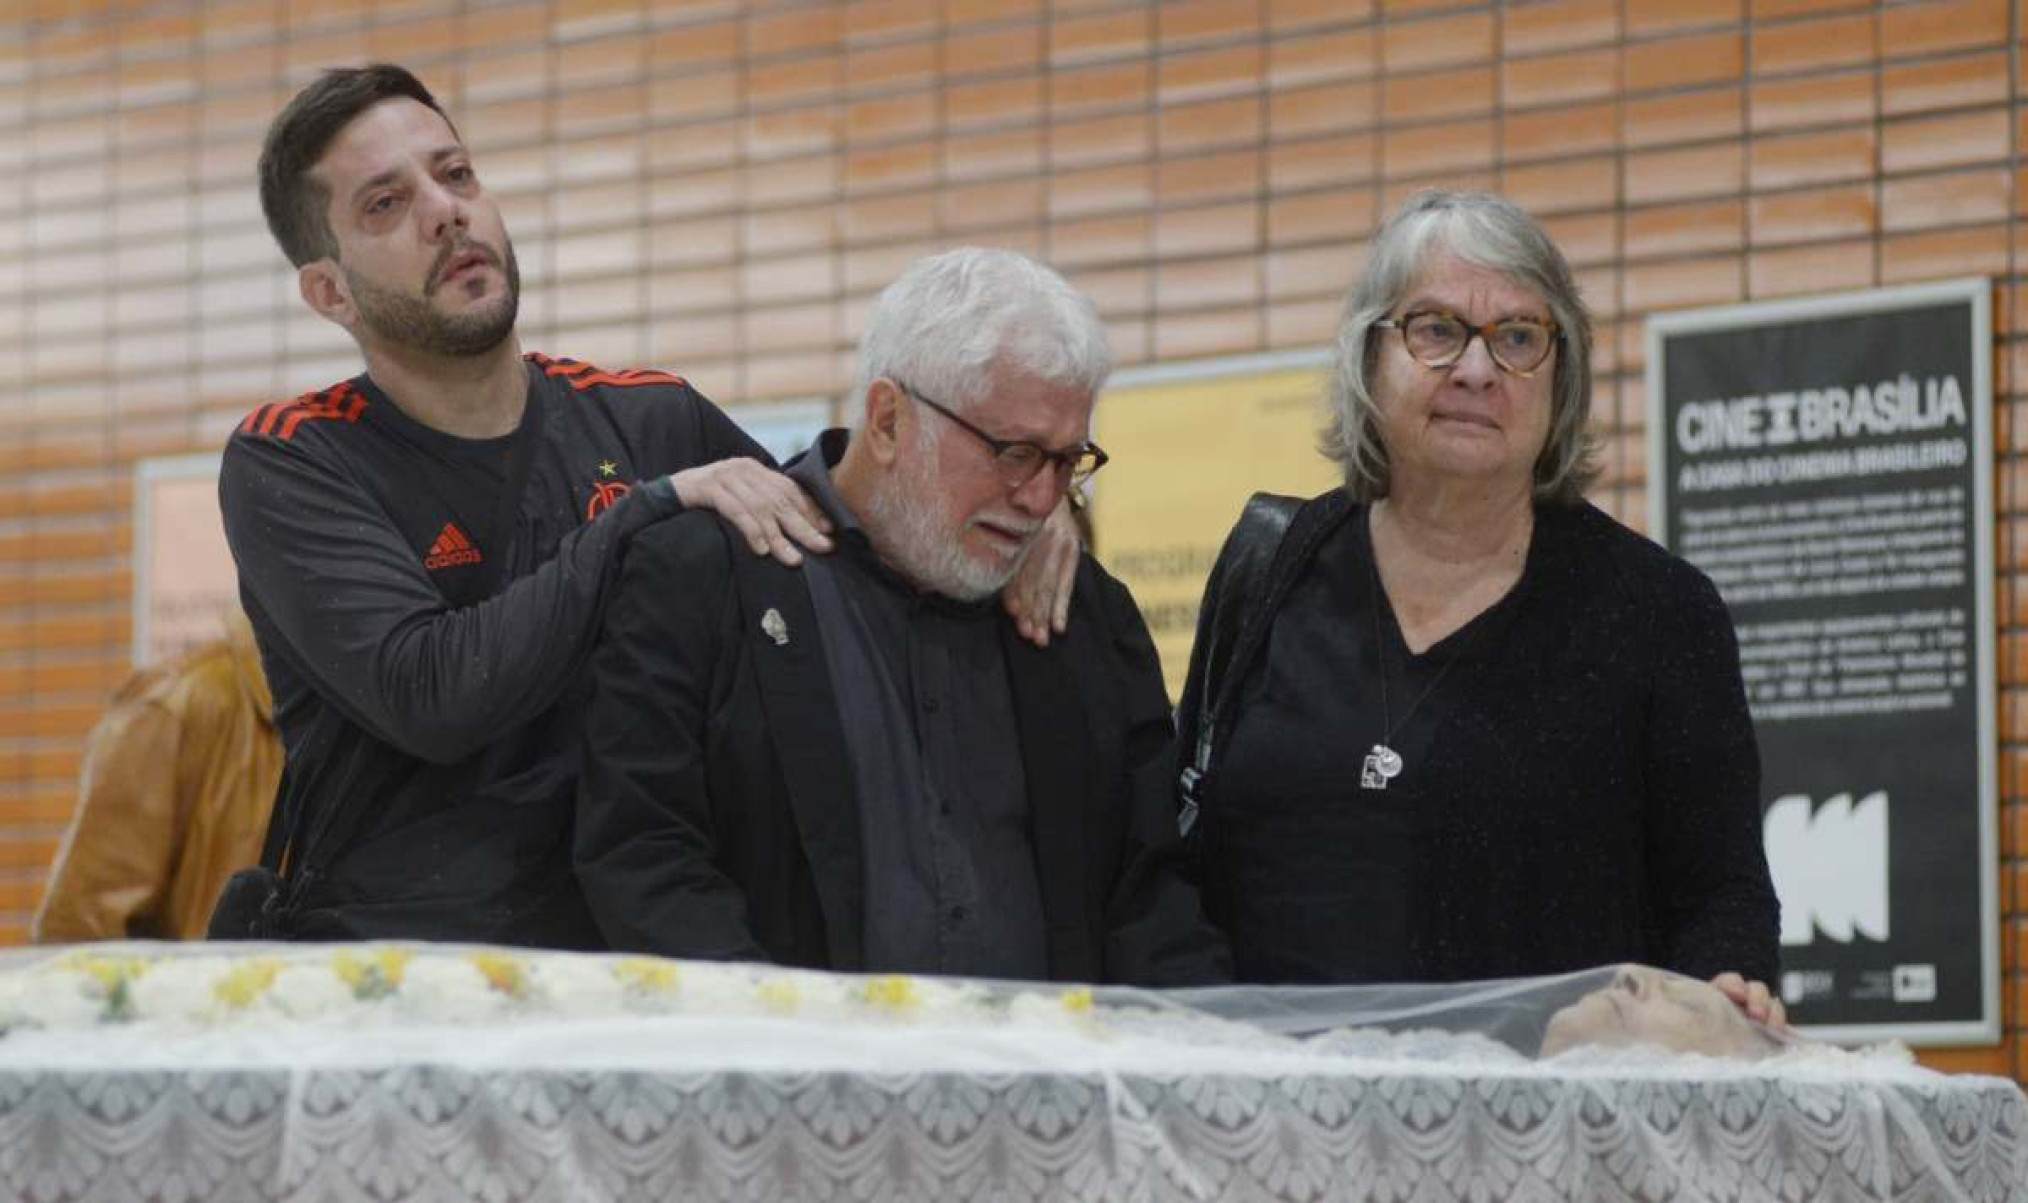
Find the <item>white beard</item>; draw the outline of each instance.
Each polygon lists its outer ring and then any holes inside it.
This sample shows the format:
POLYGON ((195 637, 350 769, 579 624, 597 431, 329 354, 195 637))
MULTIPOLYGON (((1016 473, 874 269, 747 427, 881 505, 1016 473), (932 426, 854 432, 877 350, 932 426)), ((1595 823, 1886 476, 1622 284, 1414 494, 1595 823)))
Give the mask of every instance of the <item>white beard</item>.
POLYGON ((966 554, 962 544, 963 529, 948 529, 935 511, 911 499, 938 496, 939 474, 934 441, 926 441, 869 500, 864 523, 877 554, 917 586, 960 601, 979 601, 997 594, 1018 571, 1033 541, 1003 565, 986 562, 966 554))

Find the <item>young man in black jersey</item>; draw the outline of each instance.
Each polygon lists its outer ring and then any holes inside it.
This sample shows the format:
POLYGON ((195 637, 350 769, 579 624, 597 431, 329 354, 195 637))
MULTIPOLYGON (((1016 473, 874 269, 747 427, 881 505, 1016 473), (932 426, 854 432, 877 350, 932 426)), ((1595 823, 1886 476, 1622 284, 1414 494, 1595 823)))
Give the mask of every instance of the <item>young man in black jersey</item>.
POLYGON ((355 337, 367 365, 364 375, 250 414, 228 443, 219 489, 228 535, 272 690, 287 761, 267 858, 288 867, 219 913, 213 935, 312 938, 413 937, 577 946, 597 942, 567 863, 576 725, 555 703, 589 647, 624 544, 636 529, 688 507, 710 508, 735 525, 752 550, 795 565, 803 548, 828 551, 827 520, 726 416, 677 377, 523 354, 515 335, 519 268, 499 211, 453 126, 422 82, 396 65, 328 71, 292 101, 270 127, 259 164, 262 208, 311 308, 355 337))

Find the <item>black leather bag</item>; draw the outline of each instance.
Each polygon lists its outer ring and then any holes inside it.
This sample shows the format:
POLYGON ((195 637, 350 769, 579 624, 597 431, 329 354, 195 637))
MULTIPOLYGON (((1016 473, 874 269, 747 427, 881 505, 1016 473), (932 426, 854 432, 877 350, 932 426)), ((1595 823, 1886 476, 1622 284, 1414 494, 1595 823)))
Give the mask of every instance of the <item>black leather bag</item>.
POLYGON ((207 940, 267 940, 287 938, 287 915, 290 897, 300 888, 298 867, 292 866, 289 877, 283 875, 284 864, 294 859, 289 852, 298 846, 300 834, 296 815, 283 822, 283 801, 288 795, 286 766, 270 814, 258 865, 235 871, 225 882, 215 903, 206 931, 207 940))
POLYGON ((213 940, 270 940, 284 937, 285 893, 289 886, 275 869, 263 864, 237 871, 228 878, 215 905, 207 928, 206 937, 213 940))

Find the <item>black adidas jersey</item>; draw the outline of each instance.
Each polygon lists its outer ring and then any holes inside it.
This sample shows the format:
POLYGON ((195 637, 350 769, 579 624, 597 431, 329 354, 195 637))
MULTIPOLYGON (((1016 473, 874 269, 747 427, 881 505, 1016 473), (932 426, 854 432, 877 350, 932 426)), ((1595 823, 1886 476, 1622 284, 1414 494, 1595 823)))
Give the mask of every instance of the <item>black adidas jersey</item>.
POLYGON ((606 372, 578 362, 527 355, 528 401, 520 429, 498 440, 458 439, 410 420, 363 375, 319 393, 255 410, 236 431, 225 450, 219 493, 244 605, 258 638, 287 755, 279 811, 309 853, 291 928, 303 937, 409 937, 571 945, 594 939, 570 879, 569 841, 577 730, 558 702, 587 653, 625 541, 638 528, 680 510, 667 474, 728 457, 770 458, 723 413, 678 378, 654 372, 606 372), (526 481, 516 504, 502 502, 518 443, 526 443, 526 481))

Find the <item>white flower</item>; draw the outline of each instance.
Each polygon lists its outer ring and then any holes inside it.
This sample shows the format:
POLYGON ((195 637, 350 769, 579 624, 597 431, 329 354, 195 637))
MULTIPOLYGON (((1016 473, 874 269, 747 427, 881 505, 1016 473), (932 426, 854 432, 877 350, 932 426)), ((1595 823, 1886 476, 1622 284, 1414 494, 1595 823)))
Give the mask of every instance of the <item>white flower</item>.
MULTIPOLYGON (((682 964, 678 970, 673 1006, 668 1009, 684 1013, 703 1014, 748 1015, 763 1013, 766 1009, 757 991, 763 976, 748 966, 696 962, 682 964)), ((785 1001, 795 992, 791 989, 783 992, 785 1001)))
POLYGON ((9 1005, 15 1017, 26 1026, 61 1029, 93 1026, 100 1022, 106 1011, 106 1003, 101 989, 88 975, 69 969, 46 969, 23 974, 15 983, 9 1005))
POLYGON ((310 1019, 342 1015, 365 1008, 354 997, 353 988, 336 974, 327 962, 291 964, 280 971, 261 1000, 261 1007, 292 1019, 310 1019))
POLYGON ((794 1000, 793 1013, 812 1019, 859 1018, 866 1014, 864 986, 861 982, 843 976, 826 973, 793 970, 768 973, 761 989, 771 992, 778 986, 785 986, 794 1000))
POLYGON ((584 1018, 615 1015, 627 1010, 626 990, 607 962, 587 957, 550 956, 533 959, 529 966, 529 993, 545 1012, 568 1018, 584 1018))
POLYGON ((218 993, 218 986, 234 963, 226 957, 201 955, 168 957, 152 962, 127 985, 131 1015, 135 1020, 176 1023, 208 1023, 220 1017, 227 1008, 218 993))
POLYGON ((18 973, 8 974, 0 972, 0 1034, 13 1027, 25 1025, 27 1020, 22 1008, 28 979, 26 974, 18 973))
POLYGON ((401 1016, 424 1022, 473 1022, 499 1016, 511 1000, 493 987, 478 967, 462 956, 420 952, 407 966, 393 1000, 401 1016))

